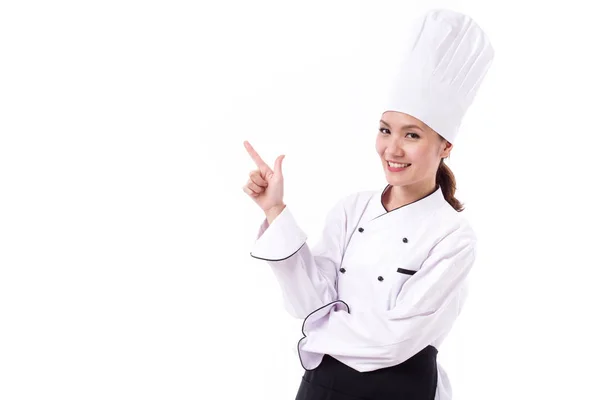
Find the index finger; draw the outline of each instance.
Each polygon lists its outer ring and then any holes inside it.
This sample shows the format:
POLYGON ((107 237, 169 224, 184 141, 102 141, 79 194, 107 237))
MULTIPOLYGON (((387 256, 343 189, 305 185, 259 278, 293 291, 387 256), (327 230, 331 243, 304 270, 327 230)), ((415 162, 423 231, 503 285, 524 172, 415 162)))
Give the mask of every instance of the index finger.
POLYGON ((255 163, 259 168, 263 168, 265 167, 270 169, 268 166, 250 144, 248 141, 244 141, 244 145, 249 154, 255 163))

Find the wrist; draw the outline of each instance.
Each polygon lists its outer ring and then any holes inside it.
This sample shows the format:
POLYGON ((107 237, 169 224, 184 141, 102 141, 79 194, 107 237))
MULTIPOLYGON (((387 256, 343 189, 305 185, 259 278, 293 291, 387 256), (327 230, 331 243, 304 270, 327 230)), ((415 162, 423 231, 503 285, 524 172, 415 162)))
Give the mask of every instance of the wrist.
POLYGON ((274 206, 265 211, 265 214, 269 224, 284 210, 286 206, 285 204, 281 204, 281 205, 274 206))

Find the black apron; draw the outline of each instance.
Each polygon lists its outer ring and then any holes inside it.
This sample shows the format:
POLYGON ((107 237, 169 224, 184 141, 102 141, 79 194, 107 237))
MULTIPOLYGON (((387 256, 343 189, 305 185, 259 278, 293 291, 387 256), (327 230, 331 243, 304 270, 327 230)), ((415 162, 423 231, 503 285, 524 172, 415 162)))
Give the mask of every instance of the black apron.
POLYGON ((325 355, 320 365, 312 370, 306 370, 302 380, 295 400, 434 400, 437 386, 437 349, 432 346, 428 346, 411 358, 398 365, 367 372, 359 372, 328 355, 325 355))

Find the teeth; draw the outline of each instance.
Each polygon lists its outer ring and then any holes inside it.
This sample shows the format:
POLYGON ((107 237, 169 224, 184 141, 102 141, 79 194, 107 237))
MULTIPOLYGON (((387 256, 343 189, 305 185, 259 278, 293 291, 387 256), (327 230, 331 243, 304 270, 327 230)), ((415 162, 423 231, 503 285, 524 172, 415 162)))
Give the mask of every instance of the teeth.
POLYGON ((400 164, 396 163, 388 162, 388 166, 389 165, 394 168, 404 168, 409 166, 411 164, 400 164))

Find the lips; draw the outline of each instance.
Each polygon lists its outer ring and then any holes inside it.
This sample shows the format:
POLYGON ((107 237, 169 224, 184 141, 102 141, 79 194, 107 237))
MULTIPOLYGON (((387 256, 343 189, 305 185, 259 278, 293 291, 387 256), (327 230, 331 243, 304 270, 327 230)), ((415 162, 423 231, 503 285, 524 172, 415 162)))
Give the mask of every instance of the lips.
POLYGON ((389 166, 393 168, 406 168, 412 164, 408 163, 397 163, 389 161, 387 162, 389 166))
POLYGON ((388 161, 387 164, 387 169, 389 172, 396 173, 402 172, 408 169, 411 165, 410 163, 397 163, 388 161))

